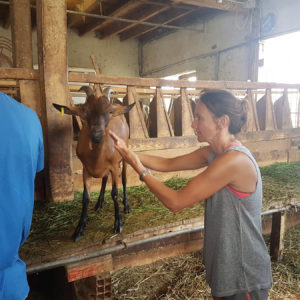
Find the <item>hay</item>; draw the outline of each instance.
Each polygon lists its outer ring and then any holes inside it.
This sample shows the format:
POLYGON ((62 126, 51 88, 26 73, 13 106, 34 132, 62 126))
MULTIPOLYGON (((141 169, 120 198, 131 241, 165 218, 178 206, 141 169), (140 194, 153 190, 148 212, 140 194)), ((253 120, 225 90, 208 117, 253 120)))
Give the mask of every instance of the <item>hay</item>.
MULTIPOLYGON (((150 265, 119 270, 112 274, 113 290, 113 299, 124 300, 134 299, 145 300, 159 299, 164 300, 180 300, 185 299, 189 300, 204 299, 212 299, 210 296, 210 289, 205 281, 205 270, 202 261, 202 251, 173 258, 164 259, 150 265)), ((270 300, 280 299, 291 300, 300 299, 300 246, 299 242, 300 238, 300 225, 287 232, 285 239, 285 248, 282 262, 273 262, 272 267, 273 279, 274 283, 269 295, 270 300)), ((268 242, 268 236, 265 241, 268 242)))

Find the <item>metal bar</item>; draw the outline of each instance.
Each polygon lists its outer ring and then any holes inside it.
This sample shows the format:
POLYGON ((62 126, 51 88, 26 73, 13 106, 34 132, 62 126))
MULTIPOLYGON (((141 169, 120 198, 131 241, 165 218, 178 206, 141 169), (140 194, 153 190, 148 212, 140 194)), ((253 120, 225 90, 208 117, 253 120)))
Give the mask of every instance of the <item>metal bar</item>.
POLYGON ((170 25, 154 23, 142 21, 133 20, 117 17, 115 17, 100 15, 88 13, 75 11, 70 10, 66 10, 67 13, 77 15, 89 17, 100 19, 110 20, 122 22, 129 23, 144 25, 151 26, 155 28, 159 28, 159 27, 171 29, 181 30, 188 31, 199 32, 203 33, 203 29, 195 29, 188 27, 182 27, 170 25))

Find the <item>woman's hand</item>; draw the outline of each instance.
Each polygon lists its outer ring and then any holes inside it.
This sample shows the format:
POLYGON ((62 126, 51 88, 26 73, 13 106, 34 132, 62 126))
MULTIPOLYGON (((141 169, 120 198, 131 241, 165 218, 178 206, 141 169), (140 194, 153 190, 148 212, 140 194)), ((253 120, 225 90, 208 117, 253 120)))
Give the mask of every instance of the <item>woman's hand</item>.
POLYGON ((126 144, 123 139, 120 138, 111 131, 109 129, 108 133, 111 137, 113 140, 115 144, 115 148, 126 161, 129 165, 130 164, 137 173, 140 174, 145 170, 145 168, 141 162, 138 156, 133 151, 129 150, 126 144))

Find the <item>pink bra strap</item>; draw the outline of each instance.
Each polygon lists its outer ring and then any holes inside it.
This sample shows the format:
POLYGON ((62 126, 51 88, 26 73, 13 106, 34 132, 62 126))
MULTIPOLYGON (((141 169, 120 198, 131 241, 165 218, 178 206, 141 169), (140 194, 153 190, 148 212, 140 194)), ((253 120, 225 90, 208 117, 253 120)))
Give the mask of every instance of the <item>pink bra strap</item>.
POLYGON ((227 188, 235 195, 240 198, 244 198, 250 196, 251 194, 252 193, 241 192, 234 189, 228 185, 225 187, 227 188))
POLYGON ((242 144, 240 142, 236 141, 234 142, 233 142, 230 144, 226 146, 224 150, 225 150, 232 146, 237 146, 235 145, 241 146, 242 144))

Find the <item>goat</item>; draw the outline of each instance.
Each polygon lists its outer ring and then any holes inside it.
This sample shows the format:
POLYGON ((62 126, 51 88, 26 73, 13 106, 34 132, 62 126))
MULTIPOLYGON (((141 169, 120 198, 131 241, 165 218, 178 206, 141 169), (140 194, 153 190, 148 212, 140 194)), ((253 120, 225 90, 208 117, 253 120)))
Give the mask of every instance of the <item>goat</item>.
MULTIPOLYGON (((129 129, 124 114, 130 111, 134 104, 126 106, 110 101, 109 95, 105 96, 96 97, 90 87, 85 86, 80 89, 85 91, 87 95, 86 102, 83 104, 68 107, 52 103, 58 111, 64 110, 65 114, 76 115, 81 118, 83 125, 79 135, 76 152, 83 165, 83 180, 84 186, 81 217, 73 236, 75 242, 79 240, 84 234, 84 230, 87 223, 87 211, 90 198, 90 180, 92 177, 97 178, 102 178, 102 183, 99 197, 94 209, 97 210, 101 208, 104 200, 104 195, 107 179, 110 172, 112 179, 112 187, 111 196, 114 202, 115 214, 114 228, 115 232, 121 232, 123 227, 122 218, 119 210, 118 201, 118 188, 119 166, 122 159, 119 153, 115 150, 113 140, 105 133, 109 129, 127 142, 129 137, 129 129)), ((130 211, 126 190, 126 164, 123 159, 122 179, 123 189, 123 201, 125 213, 130 211)))

